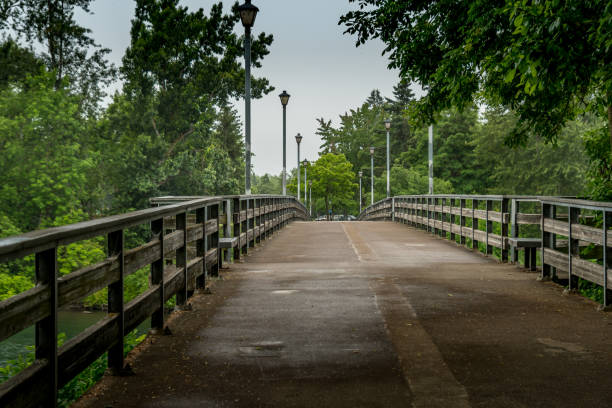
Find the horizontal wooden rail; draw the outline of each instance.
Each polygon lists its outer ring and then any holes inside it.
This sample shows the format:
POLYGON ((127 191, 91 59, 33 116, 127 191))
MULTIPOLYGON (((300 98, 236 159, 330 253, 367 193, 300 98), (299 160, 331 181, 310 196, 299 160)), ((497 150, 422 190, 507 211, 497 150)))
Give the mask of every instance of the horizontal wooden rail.
MULTIPOLYGON (((293 197, 264 195, 258 196, 180 197, 161 197, 150 200, 158 207, 0 239, 0 263, 35 254, 37 283, 34 288, 0 302, 0 342, 32 325, 36 326, 36 359, 32 365, 0 385, 0 407, 55 406, 58 390, 103 354, 108 351, 109 368, 119 375, 124 371, 123 350, 124 337, 150 316, 152 328, 164 331, 164 303, 176 295, 177 307, 183 307, 195 290, 205 287, 207 277, 216 275, 223 259, 219 241, 220 235, 240 237, 239 255, 247 253, 248 249, 295 219, 308 219, 306 208, 293 197), (60 348, 57 344, 57 317, 59 308, 75 303, 104 288, 108 288, 109 312, 107 316, 68 341, 60 348), (106 259, 58 277, 57 258, 58 247, 96 237, 104 237, 109 249, 106 259), (128 303, 123 300, 123 283, 125 277, 149 266, 151 275, 149 288, 128 303), (150 241, 135 248, 125 249, 123 236, 125 229, 144 224, 151 225, 150 241)), ((227 252, 225 261, 231 260, 227 252)))
POLYGON ((542 256, 541 279, 551 278, 569 282, 569 290, 577 289, 578 277, 602 286, 604 295, 603 302, 604 307, 610 305, 612 281, 610 266, 612 242, 612 203, 605 203, 567 198, 532 196, 418 195, 414 196, 399 196, 382 200, 365 209, 359 216, 359 220, 389 220, 409 224, 455 241, 459 238, 459 243, 466 246, 471 241, 470 249, 479 250, 479 243, 484 243, 486 255, 492 254, 491 248, 499 248, 502 262, 508 261, 508 250, 511 256, 510 261, 517 262, 519 249, 525 251, 525 263, 531 258, 531 267, 535 269, 535 249, 527 249, 538 245, 542 256), (589 245, 601 247, 602 258, 595 262, 580 258, 580 249, 589 245), (527 225, 538 226, 540 238, 519 238, 519 229, 527 225), (535 203, 540 212, 522 213, 519 209, 526 203, 535 203), (494 233, 494 225, 499 233, 494 233))
POLYGON ((542 259, 543 265, 541 279, 567 279, 569 291, 578 290, 579 278, 595 283, 603 288, 602 308, 607 308, 611 303, 612 276, 610 272, 612 253, 612 204, 592 201, 560 198, 544 198, 542 202, 542 259), (595 262, 581 258, 581 248, 590 247, 592 253, 594 248, 600 249, 601 257, 595 262))

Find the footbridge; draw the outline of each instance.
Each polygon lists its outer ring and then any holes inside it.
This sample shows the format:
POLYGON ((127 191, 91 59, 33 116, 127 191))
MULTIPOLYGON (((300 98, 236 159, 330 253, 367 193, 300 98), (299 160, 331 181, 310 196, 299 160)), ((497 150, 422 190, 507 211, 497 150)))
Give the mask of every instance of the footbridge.
POLYGON ((291 196, 159 197, 152 200, 152 209, 0 239, 0 261, 5 263, 35 256, 37 286, 0 303, 0 341, 32 325, 36 335, 36 359, 32 365, 0 385, 0 406, 56 406, 58 390, 100 356, 107 352, 109 369, 101 381, 74 404, 78 407, 443 407, 541 407, 609 406, 612 395, 612 320, 606 310, 610 302, 611 205, 607 203, 549 197, 481 196, 395 196, 364 209, 357 222, 311 222, 305 207, 291 196), (108 294, 108 313, 103 319, 60 346, 57 341, 59 310, 105 288, 108 294), (67 245, 99 237, 106 241, 107 258, 59 277, 58 259, 67 245), (124 279, 145 267, 149 272, 149 287, 131 301, 124 301, 124 279), (151 333, 125 357, 125 336, 142 323, 150 322, 151 333), (130 248, 125 237, 135 229, 148 235, 148 242, 130 248), (589 287, 599 303, 576 293, 589 287), (174 299, 173 313, 168 313, 168 300, 174 299))

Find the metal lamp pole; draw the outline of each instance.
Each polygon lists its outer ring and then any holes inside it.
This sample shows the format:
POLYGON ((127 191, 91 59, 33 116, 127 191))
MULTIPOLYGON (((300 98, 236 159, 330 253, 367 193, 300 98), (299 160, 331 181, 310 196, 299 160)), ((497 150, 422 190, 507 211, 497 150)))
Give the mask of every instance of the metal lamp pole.
POLYGON ((309 214, 311 218, 312 216, 312 180, 310 180, 309 183, 309 197, 308 201, 309 205, 309 214))
POLYGON ((297 198, 299 202, 300 200, 300 174, 301 170, 300 165, 300 144, 303 137, 302 137, 299 132, 295 137, 295 139, 297 143, 297 161, 298 169, 297 176, 297 198))
POLYGON ((362 181, 363 171, 359 171, 358 176, 359 174, 359 213, 363 212, 362 211, 362 181))
POLYGON ((308 197, 307 192, 307 170, 308 160, 305 159, 303 162, 304 167, 305 171, 304 184, 304 203, 306 206, 308 197))
POLYGON ((282 195, 285 196, 286 194, 286 107, 288 103, 290 96, 286 91, 282 91, 284 92, 279 95, 283 109, 283 162, 282 185, 282 195))
POLYGON ((373 205, 374 201, 374 153, 375 149, 374 147, 370 147, 371 161, 371 205, 373 205))
POLYGON ((255 21, 256 16, 259 9, 255 6, 251 4, 251 0, 246 0, 246 2, 238 7, 242 23, 245 28, 245 40, 244 44, 245 66, 245 195, 251 195, 251 182, 250 178, 251 168, 251 111, 250 107, 251 91, 251 73, 250 69, 251 61, 251 29, 255 21))
POLYGON ((385 124, 386 132, 386 165, 387 175, 386 184, 387 198, 391 197, 390 196, 390 135, 389 131, 390 129, 391 123, 390 119, 386 119, 384 123, 385 124))
POLYGON ((429 161, 428 159, 429 177, 429 193, 431 196, 434 192, 433 166, 433 125, 430 125, 429 128, 428 149, 429 161))

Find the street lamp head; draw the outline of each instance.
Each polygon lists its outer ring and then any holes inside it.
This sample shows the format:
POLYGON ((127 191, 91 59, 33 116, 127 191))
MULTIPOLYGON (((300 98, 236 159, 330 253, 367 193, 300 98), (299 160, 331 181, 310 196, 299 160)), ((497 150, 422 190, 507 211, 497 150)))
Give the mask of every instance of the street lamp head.
POLYGON ((387 119, 384 121, 385 127, 388 131, 389 130, 391 126, 391 120, 389 119, 387 119))
POLYGON ((363 175, 363 171, 359 171, 358 174, 361 179, 363 175))
POLYGON ((279 96, 280 100, 282 105, 285 106, 287 105, 290 97, 290 95, 284 90, 279 96))
POLYGON ((255 6, 251 4, 251 0, 246 0, 244 4, 240 5, 238 8, 242 23, 245 28, 251 28, 254 24, 259 9, 255 6))
POLYGON ((295 139, 298 145, 301 143, 303 137, 302 137, 300 133, 298 133, 295 137, 295 139))
POLYGON ((310 180, 308 181, 309 187, 312 187, 312 180, 310 180))
POLYGON ((303 165, 306 166, 309 164, 309 161, 306 159, 303 160, 303 165))
POLYGON ((375 150, 375 148, 374 147, 370 147, 370 154, 373 155, 375 150))

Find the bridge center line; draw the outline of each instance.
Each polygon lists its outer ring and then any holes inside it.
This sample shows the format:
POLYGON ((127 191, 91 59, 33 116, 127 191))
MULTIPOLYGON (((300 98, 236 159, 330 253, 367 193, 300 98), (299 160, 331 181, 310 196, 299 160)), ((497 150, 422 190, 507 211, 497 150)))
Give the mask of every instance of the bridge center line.
MULTIPOLYGON (((392 282, 391 278, 384 275, 384 266, 375 269, 383 272, 372 278, 369 285, 375 296, 376 306, 379 310, 385 322, 385 327, 399 358, 404 378, 413 395, 412 406, 416 408, 425 407, 447 407, 470 408, 468 393, 464 386, 458 382, 445 362, 441 353, 428 333, 420 323, 416 312, 410 301, 402 294, 398 285, 392 282)), ((343 224, 343 228, 357 255, 362 262, 361 253, 372 261, 376 261, 375 250, 372 246, 368 245, 356 226, 343 224)))
POLYGON ((360 262, 376 260, 377 258, 376 254, 372 248, 367 243, 352 224, 342 223, 342 227, 344 232, 354 251, 360 262))

